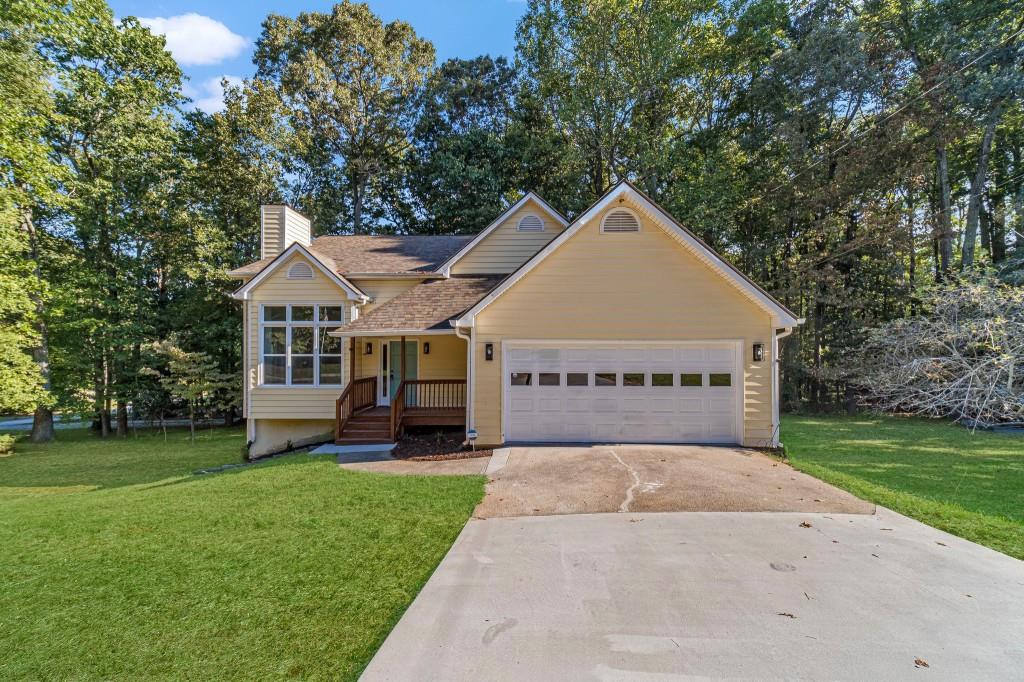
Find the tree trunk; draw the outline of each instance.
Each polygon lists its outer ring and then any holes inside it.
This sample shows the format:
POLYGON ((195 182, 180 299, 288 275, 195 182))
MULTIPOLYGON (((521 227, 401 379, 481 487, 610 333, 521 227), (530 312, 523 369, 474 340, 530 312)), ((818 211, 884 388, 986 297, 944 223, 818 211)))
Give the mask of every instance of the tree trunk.
POLYGON ((354 234, 362 234, 362 218, 365 186, 366 182, 363 176, 357 173, 354 182, 352 194, 353 208, 352 206, 353 228, 354 234))
POLYGON ((1006 224, 1007 220, 1006 207, 1006 197, 1002 194, 993 197, 993 213, 991 223, 991 254, 993 263, 1000 263, 1006 258, 1006 224))
POLYGON ((117 402, 117 436, 123 438, 127 437, 128 433, 128 422, 129 424, 127 406, 123 400, 119 399, 117 402))
POLYGON ((193 444, 195 440, 195 407, 194 403, 190 402, 189 407, 190 436, 190 440, 193 444))
POLYGON ((997 125, 1001 117, 1002 105, 998 104, 993 111, 984 129, 975 174, 970 187, 968 208, 966 220, 966 229, 962 249, 961 271, 973 267, 975 255, 975 248, 979 226, 979 216, 981 209, 982 192, 987 179, 990 153, 993 140, 997 125))
MULTIPOLYGON (((49 361, 48 329, 45 319, 45 304, 41 293, 42 277, 40 262, 41 257, 37 234, 30 209, 24 209, 22 216, 23 226, 29 238, 30 254, 34 264, 34 275, 37 283, 32 289, 31 295, 35 308, 35 325, 40 344, 32 350, 33 358, 38 367, 42 381, 43 389, 49 394, 51 387, 51 375, 49 361)), ((30 440, 37 443, 50 442, 54 436, 53 411, 46 405, 38 404, 34 412, 30 440)))
POLYGON ((945 141, 941 140, 936 148, 937 174, 937 187, 939 195, 938 215, 935 224, 938 262, 937 263, 937 280, 942 281, 947 277, 950 271, 952 259, 952 245, 953 233, 951 219, 951 196, 949 180, 948 161, 945 141))

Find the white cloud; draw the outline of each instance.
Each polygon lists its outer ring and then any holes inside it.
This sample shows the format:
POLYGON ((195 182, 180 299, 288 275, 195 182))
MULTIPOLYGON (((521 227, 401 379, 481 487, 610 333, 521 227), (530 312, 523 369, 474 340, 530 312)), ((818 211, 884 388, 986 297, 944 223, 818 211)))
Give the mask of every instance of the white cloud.
POLYGON ((209 17, 194 12, 170 17, 139 18, 140 22, 154 33, 165 35, 167 48, 178 62, 184 66, 207 65, 215 64, 236 56, 248 45, 248 40, 234 33, 224 24, 209 17))
POLYGON ((223 90, 221 84, 221 79, 227 79, 229 86, 240 87, 244 81, 238 76, 225 75, 207 79, 195 86, 186 84, 183 89, 184 94, 192 100, 195 107, 208 113, 213 113, 224 109, 223 90))

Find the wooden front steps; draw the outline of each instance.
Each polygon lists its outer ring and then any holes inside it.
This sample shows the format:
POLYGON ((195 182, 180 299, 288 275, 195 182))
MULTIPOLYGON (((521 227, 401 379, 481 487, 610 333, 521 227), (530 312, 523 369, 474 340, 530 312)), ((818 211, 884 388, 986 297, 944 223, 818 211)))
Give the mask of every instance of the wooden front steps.
POLYGON ((384 444, 393 442, 390 433, 390 409, 382 407, 372 407, 354 414, 347 420, 339 437, 335 438, 335 443, 340 445, 384 444))

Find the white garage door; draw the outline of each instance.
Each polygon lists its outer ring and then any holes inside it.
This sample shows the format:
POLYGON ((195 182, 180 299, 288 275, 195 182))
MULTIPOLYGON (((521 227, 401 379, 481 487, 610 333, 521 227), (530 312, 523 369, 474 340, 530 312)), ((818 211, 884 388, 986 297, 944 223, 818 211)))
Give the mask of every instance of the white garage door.
POLYGON ((737 343, 656 345, 581 345, 546 346, 506 343, 504 376, 506 440, 524 442, 648 442, 739 443, 740 378, 737 369, 737 343))

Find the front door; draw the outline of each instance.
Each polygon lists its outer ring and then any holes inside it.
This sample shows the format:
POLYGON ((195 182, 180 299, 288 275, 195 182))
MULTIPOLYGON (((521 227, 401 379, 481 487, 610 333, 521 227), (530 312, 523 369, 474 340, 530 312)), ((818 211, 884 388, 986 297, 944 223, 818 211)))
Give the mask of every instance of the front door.
MULTIPOLYGON (((382 388, 381 405, 389 405, 393 396, 401 381, 401 341, 391 341, 381 343, 381 359, 382 379, 380 383, 382 388)), ((416 379, 418 375, 418 342, 406 340, 406 365, 405 369, 406 379, 416 379)))

